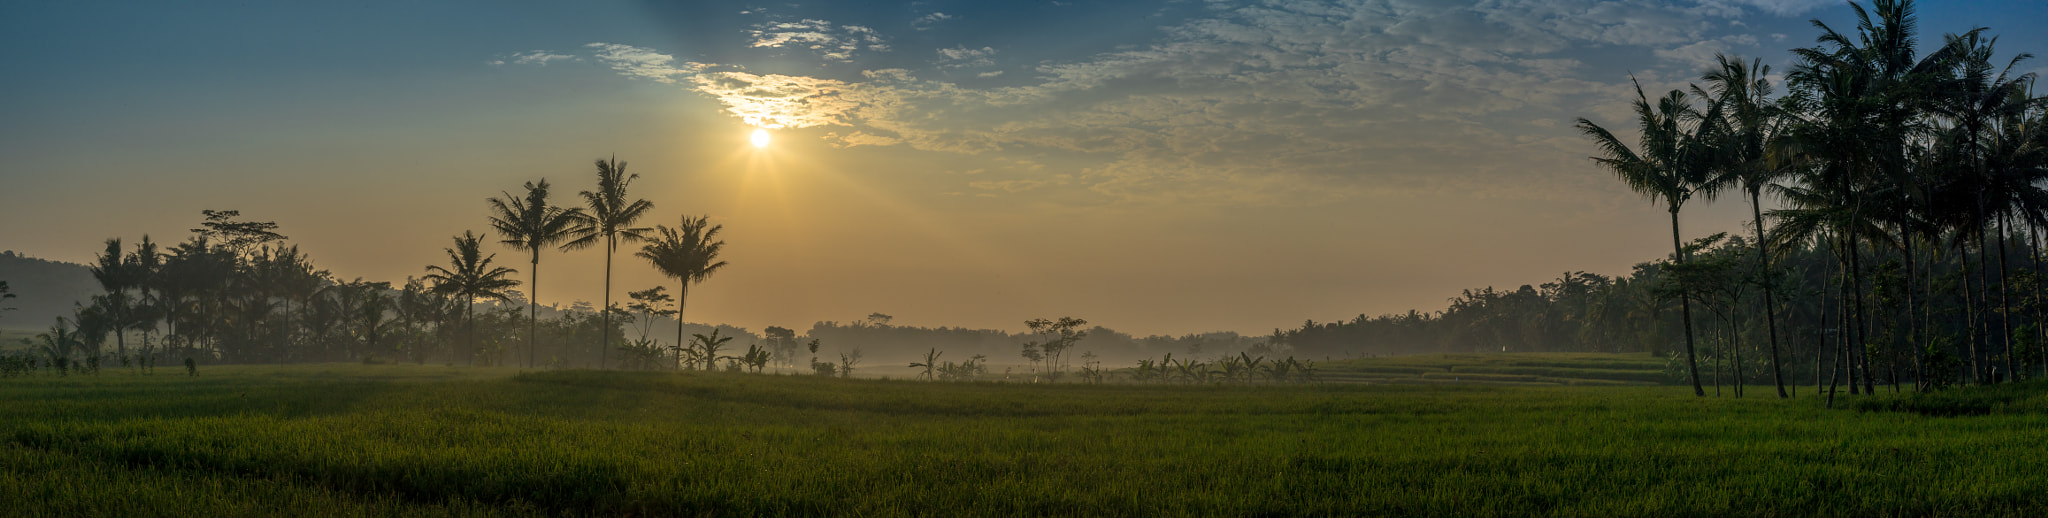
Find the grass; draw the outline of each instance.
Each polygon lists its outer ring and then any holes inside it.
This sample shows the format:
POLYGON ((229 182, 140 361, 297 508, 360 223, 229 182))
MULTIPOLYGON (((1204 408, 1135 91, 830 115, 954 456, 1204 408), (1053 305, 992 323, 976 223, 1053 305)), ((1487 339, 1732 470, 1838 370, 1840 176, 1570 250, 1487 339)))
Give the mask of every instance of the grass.
POLYGON ((1825 410, 1816 399, 1697 399, 1683 387, 1330 384, 1295 386, 1192 386, 948 383, 719 374, 543 372, 394 365, 203 367, 196 378, 166 368, 148 377, 112 370, 99 375, 0 379, 0 514, 23 515, 960 515, 1847 516, 1889 515, 2012 516, 2043 513, 2048 417, 2022 412, 1955 418, 1896 412, 1825 410))

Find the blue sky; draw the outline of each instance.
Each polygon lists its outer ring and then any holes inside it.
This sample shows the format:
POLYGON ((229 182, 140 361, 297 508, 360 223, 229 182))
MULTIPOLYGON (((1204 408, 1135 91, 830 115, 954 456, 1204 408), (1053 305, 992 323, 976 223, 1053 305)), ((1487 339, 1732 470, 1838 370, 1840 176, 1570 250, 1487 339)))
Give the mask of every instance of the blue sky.
MULTIPOLYGON (((0 214, 0 248, 82 262, 106 236, 181 238, 203 208, 234 208, 276 222, 338 275, 398 281, 435 259, 447 236, 482 227, 482 200, 538 176, 581 189, 593 158, 616 154, 632 163, 664 224, 679 214, 709 214, 727 225, 735 267, 705 286, 692 320, 798 327, 885 311, 910 324, 1012 327, 1026 318, 1070 313, 1131 332, 1243 331, 1440 305, 1459 288, 1541 282, 1566 269, 1613 273, 1661 254, 1660 214, 1585 162, 1591 147, 1569 129, 1575 116, 1622 127, 1630 73, 1656 91, 1683 86, 1716 51, 1760 58, 1784 72, 1789 48, 1812 44, 1815 17, 1845 31, 1853 27, 1846 4, 1822 1, 1084 1, 1050 2, 540 2, 0 3, 0 183, 10 195, 0 214), (772 129, 777 143, 757 152, 742 143, 755 126, 772 129)), ((2036 1, 1922 4, 1923 40, 1988 24, 2003 54, 2048 51, 2048 4, 2036 1)), ((595 300, 598 255, 577 252, 544 263, 543 301, 595 300)), ((1730 202, 1687 212, 1688 231, 1733 230, 1748 210, 1730 202)), ((652 272, 628 271, 623 290, 661 282, 652 272)))

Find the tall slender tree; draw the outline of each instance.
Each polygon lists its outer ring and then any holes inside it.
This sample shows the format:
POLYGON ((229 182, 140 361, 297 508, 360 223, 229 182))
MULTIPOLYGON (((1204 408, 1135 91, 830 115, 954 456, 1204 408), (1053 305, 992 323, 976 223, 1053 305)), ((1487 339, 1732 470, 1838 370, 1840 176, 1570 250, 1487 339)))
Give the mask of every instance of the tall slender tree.
POLYGON ((1702 76, 1707 88, 1693 87, 1696 94, 1709 100, 1713 107, 1707 111, 1720 117, 1703 118, 1702 124, 1719 125, 1714 132, 1712 176, 1703 188, 1709 192, 1736 187, 1746 194, 1752 210, 1755 241, 1755 272, 1763 292, 1773 377, 1780 398, 1789 397, 1783 377, 1777 327, 1776 301, 1761 205, 1761 195, 1764 189, 1786 175, 1786 169, 1774 162, 1768 151, 1779 126, 1776 106, 1770 98, 1773 86, 1769 79, 1770 69, 1759 60, 1746 63, 1741 59, 1716 54, 1717 66, 1702 76))
POLYGON ((598 181, 596 190, 579 192, 585 202, 587 211, 571 231, 571 239, 560 246, 569 251, 602 244, 605 253, 605 276, 603 316, 603 326, 599 343, 600 357, 599 369, 605 368, 612 330, 611 317, 614 310, 610 297, 612 259, 621 243, 635 242, 644 238, 648 228, 632 226, 653 209, 653 204, 643 199, 630 199, 626 189, 639 175, 625 173, 626 163, 613 158, 609 161, 601 159, 596 161, 598 181))
POLYGON ((680 282, 676 312, 678 344, 683 343, 683 312, 690 286, 704 281, 728 264, 718 258, 725 242, 716 238, 723 225, 710 225, 706 216, 695 217, 683 216, 678 227, 656 226, 656 234, 636 256, 646 259, 661 273, 680 282))
POLYGON ((475 364, 475 324, 473 307, 478 300, 508 300, 506 290, 520 283, 505 276, 517 273, 514 269, 491 266, 496 254, 486 256, 480 251, 483 237, 468 231, 454 238, 455 247, 446 249, 450 266, 429 265, 424 278, 434 282, 434 291, 454 295, 462 302, 466 321, 469 364, 475 364))
POLYGON ((100 315, 106 328, 115 334, 118 354, 125 357, 127 353, 125 342, 126 328, 132 325, 130 321, 132 304, 130 292, 134 284, 133 266, 125 260, 125 252, 120 238, 111 238, 105 241, 105 250, 96 257, 96 263, 88 267, 89 271, 102 288, 104 294, 93 297, 94 305, 100 306, 100 315))
POLYGON ((488 200, 492 213, 490 221, 494 228, 505 237, 500 243, 530 253, 530 263, 528 288, 529 310, 529 351, 527 367, 532 369, 536 360, 538 324, 537 311, 538 292, 537 275, 541 252, 545 249, 556 247, 571 238, 571 230, 586 218, 580 209, 554 206, 547 201, 551 188, 545 178, 536 182, 525 182, 525 198, 516 197, 505 191, 502 198, 495 197, 488 200))
MULTIPOLYGON (((1687 260, 1680 233, 1678 216, 1683 205, 1706 179, 1706 148, 1693 132, 1707 125, 1692 123, 1693 103, 1683 91, 1674 90, 1652 104, 1638 82, 1635 87, 1638 98, 1632 104, 1639 126, 1639 151, 1626 144, 1608 130, 1584 118, 1577 119, 1577 128, 1600 147, 1603 155, 1591 158, 1615 175, 1636 192, 1656 202, 1664 202, 1671 219, 1675 262, 1682 264, 1687 260)), ((1690 294, 1680 293, 1689 377, 1697 396, 1705 396, 1699 377, 1692 325, 1690 294)))

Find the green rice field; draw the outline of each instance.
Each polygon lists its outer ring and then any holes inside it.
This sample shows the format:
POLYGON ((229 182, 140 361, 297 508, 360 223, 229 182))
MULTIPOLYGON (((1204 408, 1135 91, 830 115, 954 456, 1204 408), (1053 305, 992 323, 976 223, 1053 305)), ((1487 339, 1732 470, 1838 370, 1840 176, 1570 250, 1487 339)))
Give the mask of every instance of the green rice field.
POLYGON ((0 381, 0 516, 475 515, 1216 516, 2038 516, 2048 511, 2048 417, 2040 384, 1954 390, 1933 398, 1886 394, 1825 408, 1818 398, 1694 398, 1688 389, 1604 371, 1633 372, 1655 358, 1613 355, 1491 355, 1480 358, 1416 357, 1330 362, 1316 384, 1192 385, 956 383, 720 373, 531 371, 405 365, 201 366, 196 377, 165 367, 150 376, 112 368, 95 375, 30 375, 0 381), (1454 374, 1532 376, 1493 383, 1440 382, 1434 375, 1442 363, 1454 374), (1357 383, 1378 377, 1410 382, 1357 383))

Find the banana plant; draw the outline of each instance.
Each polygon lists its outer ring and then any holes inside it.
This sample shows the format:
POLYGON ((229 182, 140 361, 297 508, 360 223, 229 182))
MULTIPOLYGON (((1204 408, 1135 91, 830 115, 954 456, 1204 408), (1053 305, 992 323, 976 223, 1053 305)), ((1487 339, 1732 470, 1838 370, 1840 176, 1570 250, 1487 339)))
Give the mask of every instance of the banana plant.
POLYGON ((925 369, 919 376, 919 378, 931 381, 936 381, 935 371, 938 366, 938 359, 943 353, 933 348, 927 354, 923 362, 913 362, 908 365, 911 368, 917 368, 921 367, 925 369))

